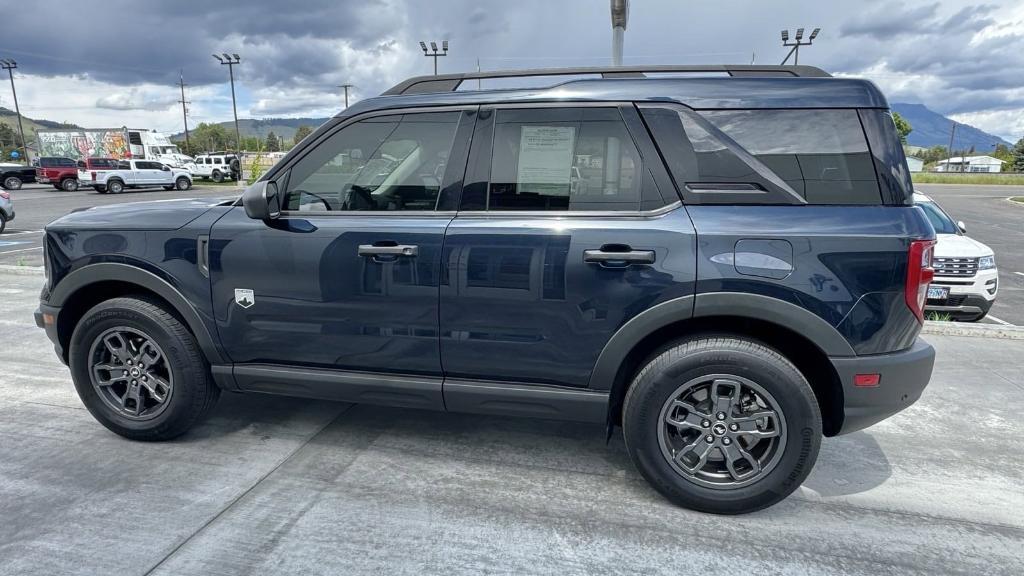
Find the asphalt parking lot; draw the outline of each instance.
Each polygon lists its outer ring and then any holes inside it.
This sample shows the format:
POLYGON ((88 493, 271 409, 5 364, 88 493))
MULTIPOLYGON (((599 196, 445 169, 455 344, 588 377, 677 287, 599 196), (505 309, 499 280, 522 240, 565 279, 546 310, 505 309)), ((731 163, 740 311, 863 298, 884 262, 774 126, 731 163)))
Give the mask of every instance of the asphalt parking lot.
POLYGON ((187 192, 166 191, 161 188, 147 189, 129 189, 121 194, 99 194, 88 188, 73 192, 59 191, 48 185, 29 184, 18 190, 10 191, 13 198, 16 218, 8 223, 5 231, 0 237, 0 265, 42 266, 41 246, 42 230, 47 223, 78 208, 130 202, 165 200, 179 198, 206 197, 216 198, 240 195, 242 189, 234 186, 205 184, 200 182, 187 192))
POLYGON ((928 335, 940 353, 932 383, 916 406, 868 430, 825 441, 814 473, 792 497, 767 510, 741 517, 716 517, 673 507, 652 490, 631 466, 618 432, 606 446, 603 427, 523 419, 458 415, 260 396, 225 395, 208 421, 175 442, 152 444, 129 442, 101 428, 81 406, 67 372, 32 319, 41 277, 0 271, 0 552, 0 574, 267 574, 272 573, 499 574, 1022 574, 1024 534, 1024 425, 1017 409, 1024 384, 1019 362, 1024 341, 928 335))

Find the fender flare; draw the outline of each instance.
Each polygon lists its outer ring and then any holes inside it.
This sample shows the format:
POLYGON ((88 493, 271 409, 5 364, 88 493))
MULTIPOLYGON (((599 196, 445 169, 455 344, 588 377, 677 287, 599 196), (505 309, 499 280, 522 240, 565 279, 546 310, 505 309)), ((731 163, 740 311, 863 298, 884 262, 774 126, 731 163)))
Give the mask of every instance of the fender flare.
POLYGON ((755 319, 773 323, 803 335, 816 344, 829 357, 852 357, 856 355, 848 341, 832 326, 823 319, 804 308, 776 298, 755 294, 722 292, 681 297, 658 304, 635 316, 618 329, 602 350, 591 374, 588 387, 594 390, 608 391, 612 389, 619 369, 629 353, 637 343, 657 330, 674 323, 695 318, 719 316, 725 316, 755 319))
POLYGON ((221 364, 225 361, 207 327, 194 307, 177 289, 164 279, 149 271, 130 265, 118 263, 98 263, 87 265, 70 273, 58 282, 49 295, 48 306, 61 307, 79 290, 97 282, 110 281, 119 281, 137 285, 156 294, 168 302, 185 322, 195 337, 208 362, 212 364, 221 364))

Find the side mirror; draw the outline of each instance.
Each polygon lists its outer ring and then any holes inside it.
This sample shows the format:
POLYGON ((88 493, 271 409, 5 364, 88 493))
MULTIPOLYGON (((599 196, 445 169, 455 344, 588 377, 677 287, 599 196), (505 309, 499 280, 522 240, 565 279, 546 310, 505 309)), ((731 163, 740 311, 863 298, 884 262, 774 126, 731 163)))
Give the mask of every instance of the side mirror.
POLYGON ((242 197, 242 201, 246 214, 249 218, 266 221, 278 218, 281 212, 280 200, 276 183, 268 181, 259 181, 246 188, 242 197))
POLYGON ((80 160, 78 161, 77 162, 77 167, 82 168, 86 168, 86 164, 84 161, 80 160))
POLYGON ((964 222, 962 221, 957 221, 957 226, 961 233, 967 234, 966 233, 966 226, 964 222))
POLYGON ((162 171, 170 171, 170 169, 168 166, 164 165, 161 168, 162 171))

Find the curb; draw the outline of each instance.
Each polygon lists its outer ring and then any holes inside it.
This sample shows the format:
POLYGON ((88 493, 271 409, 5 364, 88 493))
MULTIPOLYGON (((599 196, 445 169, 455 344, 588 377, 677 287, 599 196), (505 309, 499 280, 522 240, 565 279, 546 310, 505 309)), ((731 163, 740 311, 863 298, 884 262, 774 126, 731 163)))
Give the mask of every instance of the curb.
POLYGON ((926 321, 920 333, 924 334, 975 337, 1014 340, 1024 340, 1024 326, 1010 326, 979 324, 973 324, 950 322, 926 321))

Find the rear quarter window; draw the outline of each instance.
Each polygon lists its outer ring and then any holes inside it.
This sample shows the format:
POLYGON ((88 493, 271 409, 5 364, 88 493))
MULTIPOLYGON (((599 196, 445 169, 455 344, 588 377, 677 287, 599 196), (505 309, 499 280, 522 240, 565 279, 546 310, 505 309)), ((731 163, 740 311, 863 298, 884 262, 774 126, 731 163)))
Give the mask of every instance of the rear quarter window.
POLYGON ((646 108, 644 116, 678 185, 690 203, 760 204, 797 203, 820 204, 882 204, 874 162, 857 110, 848 109, 730 110, 693 111, 681 109, 646 108))

